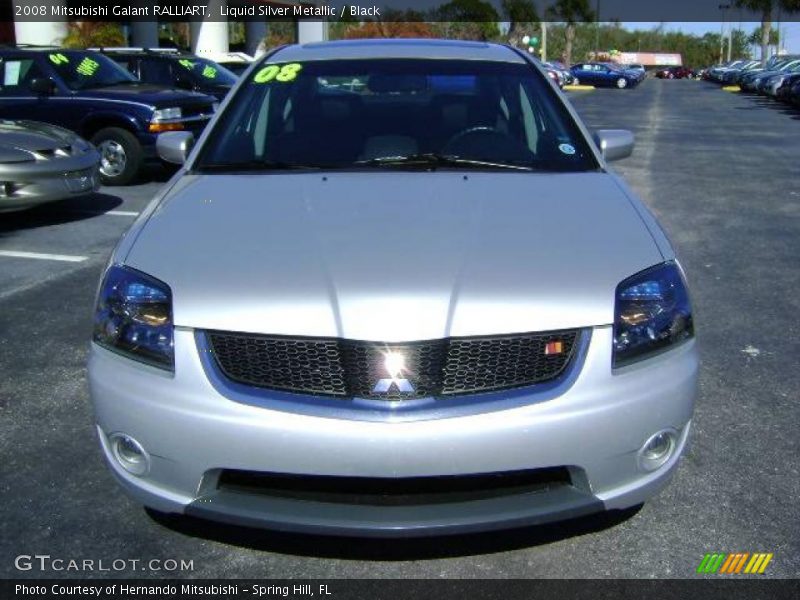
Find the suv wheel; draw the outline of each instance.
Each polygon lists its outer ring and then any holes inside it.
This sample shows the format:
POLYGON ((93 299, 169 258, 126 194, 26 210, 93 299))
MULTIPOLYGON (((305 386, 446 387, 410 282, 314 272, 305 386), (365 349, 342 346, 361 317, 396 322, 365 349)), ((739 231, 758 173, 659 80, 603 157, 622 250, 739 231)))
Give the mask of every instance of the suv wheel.
POLYGON ((143 155, 141 147, 137 139, 128 131, 122 128, 110 127, 99 131, 91 138, 91 142, 96 146, 100 155, 100 178, 103 184, 111 186, 125 185, 131 182, 136 175, 142 162, 143 155))
POLYGON ((620 89, 627 87, 627 81, 624 77, 620 77, 616 82, 616 86, 620 89))

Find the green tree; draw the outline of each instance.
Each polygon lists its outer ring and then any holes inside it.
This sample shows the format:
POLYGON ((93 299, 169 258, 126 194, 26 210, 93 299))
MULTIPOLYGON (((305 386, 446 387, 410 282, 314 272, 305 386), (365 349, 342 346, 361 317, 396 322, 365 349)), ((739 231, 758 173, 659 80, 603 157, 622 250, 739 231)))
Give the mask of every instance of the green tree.
POLYGON ((499 35, 499 29, 497 23, 499 19, 498 13, 490 3, 483 0, 453 0, 432 10, 432 14, 440 23, 438 29, 443 37, 459 39, 489 40, 496 39, 499 35))
POLYGON ((760 44, 761 51, 760 58, 763 65, 767 62, 772 28, 772 14, 778 10, 785 13, 795 12, 800 10, 800 0, 735 0, 735 6, 756 12, 761 13, 761 22, 760 33, 761 35, 760 44))
POLYGON ((127 44, 121 27, 119 23, 79 21, 68 23, 68 31, 62 43, 65 48, 76 48, 81 49, 91 47, 102 47, 123 46, 127 44))
POLYGON ((576 24, 581 21, 585 22, 594 20, 594 12, 590 9, 588 0, 556 0, 556 2, 549 7, 546 12, 548 19, 565 23, 565 38, 564 61, 568 66, 572 61, 572 51, 575 38, 576 28, 576 24))
POLYGON ((508 43, 515 46, 519 46, 524 35, 529 35, 534 32, 535 25, 539 20, 535 5, 532 0, 502 0, 502 10, 505 18, 509 24, 509 28, 506 37, 508 43))

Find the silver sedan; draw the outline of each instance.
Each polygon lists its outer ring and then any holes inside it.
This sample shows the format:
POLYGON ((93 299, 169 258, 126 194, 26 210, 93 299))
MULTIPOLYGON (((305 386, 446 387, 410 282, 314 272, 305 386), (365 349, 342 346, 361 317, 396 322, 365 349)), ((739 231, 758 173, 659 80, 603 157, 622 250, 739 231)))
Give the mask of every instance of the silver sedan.
POLYGON ((97 301, 88 376, 100 443, 112 472, 130 495, 156 510, 266 528, 341 535, 410 536, 497 529, 557 520, 639 504, 661 489, 674 474, 689 437, 698 373, 693 314, 682 269, 660 225, 607 163, 632 153, 633 135, 617 130, 587 131, 567 101, 528 54, 505 46, 457 41, 370 40, 287 46, 258 61, 239 82, 190 155, 191 135, 179 131, 160 136, 160 156, 184 164, 119 244, 104 274, 97 301))
POLYGON ((72 132, 50 124, 30 121, 10 121, 0 120, 0 212, 15 211, 29 208, 45 203, 94 192, 100 187, 97 173, 99 156, 93 146, 72 132))

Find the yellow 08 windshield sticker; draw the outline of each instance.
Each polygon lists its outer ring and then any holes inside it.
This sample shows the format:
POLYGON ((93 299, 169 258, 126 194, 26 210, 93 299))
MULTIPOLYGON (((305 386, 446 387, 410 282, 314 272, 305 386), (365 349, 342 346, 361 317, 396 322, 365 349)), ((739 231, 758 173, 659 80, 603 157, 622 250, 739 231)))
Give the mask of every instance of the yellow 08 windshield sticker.
POLYGON ((82 75, 89 77, 93 76, 101 65, 98 62, 87 57, 85 57, 81 62, 76 69, 76 72, 82 75))
POLYGON ((289 63, 281 66, 273 64, 265 66, 255 74, 253 81, 260 84, 274 81, 282 83, 288 83, 294 81, 302 69, 302 65, 298 63, 289 63))

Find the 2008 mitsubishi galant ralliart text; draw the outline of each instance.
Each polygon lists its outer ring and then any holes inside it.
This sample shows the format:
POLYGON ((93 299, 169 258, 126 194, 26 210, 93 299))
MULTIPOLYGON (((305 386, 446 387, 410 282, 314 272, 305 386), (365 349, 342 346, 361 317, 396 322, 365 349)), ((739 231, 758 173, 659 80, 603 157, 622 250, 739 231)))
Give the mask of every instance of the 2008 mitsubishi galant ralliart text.
POLYGON ((286 531, 368 536, 414 536, 498 529, 553 521, 641 504, 668 482, 687 443, 696 391, 698 360, 692 314, 682 269, 660 225, 605 162, 631 154, 633 135, 622 130, 587 131, 563 96, 527 54, 502 45, 427 40, 321 42, 278 48, 248 69, 196 144, 188 132, 163 133, 157 144, 162 158, 184 164, 120 241, 104 274, 97 301, 88 375, 99 437, 110 468, 129 494, 156 511, 286 531))

